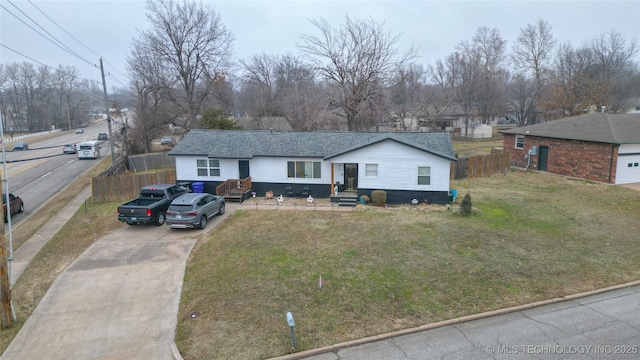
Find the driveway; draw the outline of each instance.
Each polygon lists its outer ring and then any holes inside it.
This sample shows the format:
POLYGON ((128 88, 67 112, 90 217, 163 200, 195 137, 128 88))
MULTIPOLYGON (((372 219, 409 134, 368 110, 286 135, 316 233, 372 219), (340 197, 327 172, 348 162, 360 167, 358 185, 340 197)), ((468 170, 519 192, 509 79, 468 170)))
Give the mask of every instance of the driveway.
MULTIPOLYGON (((187 257, 202 230, 173 230, 165 226, 129 226, 100 239, 59 275, 23 327, 4 353, 1 359, 174 359, 172 354, 178 309, 187 257)), ((205 231, 210 230, 233 212, 236 204, 228 204, 226 215, 214 217, 205 231)))

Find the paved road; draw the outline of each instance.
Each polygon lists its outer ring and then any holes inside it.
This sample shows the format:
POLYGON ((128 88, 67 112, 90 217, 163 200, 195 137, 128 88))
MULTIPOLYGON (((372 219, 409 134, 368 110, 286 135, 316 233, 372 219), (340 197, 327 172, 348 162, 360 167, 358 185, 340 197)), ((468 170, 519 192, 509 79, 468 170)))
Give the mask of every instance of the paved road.
POLYGON ((383 359, 388 360, 429 359, 640 359, 640 286, 627 288, 510 313, 384 339, 303 358, 310 360, 350 360, 383 359))
MULTIPOLYGON (((12 218, 12 224, 17 225, 33 213, 37 211, 44 202, 56 195, 79 176, 98 162, 91 160, 78 160, 75 154, 62 154, 62 148, 64 144, 76 143, 85 139, 96 138, 99 131, 105 131, 106 123, 88 128, 84 134, 76 134, 67 131, 57 133, 52 137, 47 136, 44 140, 39 137, 33 137, 26 140, 29 144, 29 151, 6 151, 7 169, 7 179, 10 192, 23 198, 25 205, 25 212, 14 214, 12 218)), ((102 157, 111 156, 108 146, 103 145, 102 157)), ((7 149, 13 147, 13 142, 6 142, 7 149)))

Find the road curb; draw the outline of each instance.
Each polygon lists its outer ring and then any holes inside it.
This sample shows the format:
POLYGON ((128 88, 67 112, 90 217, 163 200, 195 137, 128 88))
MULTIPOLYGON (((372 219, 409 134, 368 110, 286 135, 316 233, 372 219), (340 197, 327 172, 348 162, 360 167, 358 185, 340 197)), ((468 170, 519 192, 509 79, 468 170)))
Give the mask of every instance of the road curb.
MULTIPOLYGON (((345 348, 356 346, 409 334, 480 319, 517 312, 552 304, 570 301, 590 296, 640 285, 640 280, 635 281, 580 293, 530 303, 476 314, 468 315, 456 318, 423 325, 416 327, 349 341, 324 347, 304 351, 272 358, 270 360, 296 360, 308 357, 341 350, 345 348)), ((181 357, 175 359, 182 359, 181 357)))

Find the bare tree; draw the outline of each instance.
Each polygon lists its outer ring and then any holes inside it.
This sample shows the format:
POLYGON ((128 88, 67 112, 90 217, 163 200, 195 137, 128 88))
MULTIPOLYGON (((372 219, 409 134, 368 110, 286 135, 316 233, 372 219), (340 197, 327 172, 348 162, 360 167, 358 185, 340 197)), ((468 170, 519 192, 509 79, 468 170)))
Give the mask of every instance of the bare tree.
POLYGON ((263 54, 253 56, 249 61, 241 60, 243 68, 242 85, 246 105, 254 117, 271 116, 283 116, 294 130, 311 130, 320 128, 319 119, 320 111, 323 107, 323 98, 321 89, 316 83, 313 71, 298 58, 290 54, 278 56, 263 54))
POLYGON ((640 89, 637 81, 638 75, 638 71, 637 64, 633 62, 633 58, 638 52, 637 41, 634 39, 628 43, 621 33, 612 30, 608 33, 601 34, 591 41, 590 47, 593 53, 595 63, 593 67, 592 76, 598 81, 607 85, 607 90, 601 93, 601 97, 597 99, 596 107, 603 106, 609 111, 616 112, 623 109, 630 97, 638 96, 640 89))
POLYGON ((480 27, 473 38, 473 51, 477 52, 480 59, 481 72, 480 76, 479 91, 477 95, 477 101, 478 113, 483 123, 488 123, 494 118, 504 113, 505 110, 504 105, 506 94, 505 86, 506 72, 503 66, 505 55, 505 50, 506 42, 497 29, 490 29, 486 27, 480 27))
POLYGON ((606 91, 606 84, 595 79, 591 74, 595 61, 593 52, 588 46, 575 49, 568 43, 559 47, 555 62, 555 68, 549 92, 540 105, 542 109, 546 110, 549 118, 558 118, 583 114, 590 111, 602 91, 606 91))
POLYGON ((393 114, 397 118, 396 125, 403 130, 415 130, 419 125, 419 120, 426 112, 426 72, 423 66, 415 64, 408 64, 401 67, 397 70, 393 79, 393 84, 388 90, 388 96, 393 114))
POLYGON ((512 48, 511 61, 517 73, 515 80, 511 85, 509 102, 511 109, 521 126, 536 122, 538 111, 538 101, 544 94, 552 68, 553 56, 553 51, 556 45, 551 26, 544 20, 540 19, 534 24, 529 24, 521 30, 512 48), (532 92, 528 83, 533 83, 534 87, 532 92))
POLYGON ((162 133, 166 125, 175 120, 181 109, 173 102, 167 99, 167 93, 172 91, 169 83, 172 79, 172 70, 164 66, 161 58, 149 48, 143 47, 134 47, 128 61, 128 66, 132 75, 131 91, 135 96, 134 104, 135 112, 134 125, 129 128, 126 123, 122 131, 125 153, 133 154, 149 152, 151 148, 151 141, 162 133))
POLYGON ((523 71, 526 75, 531 76, 535 79, 536 87, 539 89, 543 87, 545 80, 550 74, 551 67, 553 60, 553 53, 556 43, 552 32, 552 28, 545 20, 539 19, 536 24, 529 24, 524 28, 520 30, 520 33, 513 45, 511 59, 516 70, 523 71))
POLYGON ((78 116, 77 111, 85 100, 78 96, 76 89, 79 85, 79 73, 77 68, 68 66, 67 67, 60 65, 52 75, 52 81, 55 91, 58 109, 54 122, 58 128, 62 128, 66 127, 70 129, 76 124, 76 120, 78 116))
POLYGON ((498 30, 480 27, 471 41, 461 41, 456 47, 456 51, 445 58, 437 61, 435 66, 431 68, 432 78, 437 86, 453 96, 451 98, 460 109, 464 117, 465 131, 465 138, 468 134, 471 118, 478 118, 482 123, 487 123, 504 112, 505 91, 504 84, 506 73, 503 67, 505 43, 498 30))
POLYGON ((216 88, 216 80, 225 75, 229 70, 233 36, 222 23, 219 16, 212 8, 197 2, 169 0, 147 0, 147 18, 151 24, 151 28, 141 32, 138 38, 133 41, 133 50, 128 62, 135 76, 136 67, 130 65, 139 61, 138 54, 147 58, 151 52, 157 56, 162 73, 166 77, 149 81, 160 85, 164 88, 160 95, 174 105, 175 112, 171 114, 172 122, 188 130, 198 126, 198 116, 203 109, 203 104, 209 100, 216 88))
POLYGON ((53 122, 52 113, 56 112, 52 99, 51 75, 49 70, 46 66, 35 67, 30 63, 23 62, 19 64, 10 64, 6 67, 8 80, 12 96, 11 107, 13 110, 12 115, 12 131, 26 131, 33 132, 47 130, 53 122))
POLYGON ((251 111, 254 116, 281 116, 281 111, 278 107, 277 100, 280 89, 276 88, 275 73, 275 68, 278 61, 277 56, 269 55, 264 53, 255 55, 248 60, 239 60, 242 67, 243 73, 241 78, 243 91, 252 94, 248 97, 246 107, 251 111))
POLYGON ((361 116, 362 108, 375 109, 374 103, 363 107, 362 104, 377 99, 380 92, 381 87, 387 86, 396 69, 410 62, 416 56, 413 48, 402 54, 397 47, 399 37, 392 35, 384 30, 384 24, 379 24, 370 19, 368 21, 353 19, 346 17, 346 21, 337 29, 332 28, 326 20, 322 19, 310 22, 321 32, 318 36, 312 35, 302 35, 301 51, 311 63, 313 67, 323 79, 335 85, 335 92, 331 94, 329 103, 333 107, 342 111, 347 123, 347 129, 351 131, 366 130, 376 125, 373 119, 361 116))
POLYGON ((516 125, 521 127, 527 125, 529 121, 535 122, 536 112, 534 100, 536 99, 536 86, 533 80, 525 76, 524 73, 520 72, 513 77, 507 86, 507 105, 513 117, 509 120, 515 120, 516 125))

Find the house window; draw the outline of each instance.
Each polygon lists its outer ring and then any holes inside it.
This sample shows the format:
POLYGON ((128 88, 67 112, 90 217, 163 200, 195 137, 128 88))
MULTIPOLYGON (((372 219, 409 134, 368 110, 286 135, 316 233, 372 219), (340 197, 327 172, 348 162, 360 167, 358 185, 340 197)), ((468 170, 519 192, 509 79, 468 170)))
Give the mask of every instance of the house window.
POLYGON ((525 137, 522 135, 516 135, 515 138, 515 148, 518 149, 523 149, 524 147, 524 141, 525 137))
POLYGON ((321 178, 321 162, 303 161, 288 161, 287 165, 288 178, 321 178))
POLYGON ((418 185, 430 185, 430 167, 426 166, 419 166, 418 169, 418 185))
POLYGON ((378 175, 378 164, 366 164, 365 167, 365 176, 370 177, 377 177, 378 175))
POLYGON ((220 165, 219 160, 215 159, 197 159, 197 176, 211 176, 220 177, 220 165))

